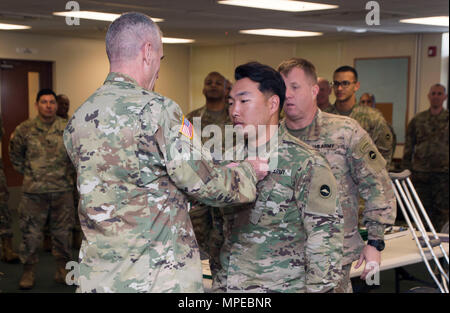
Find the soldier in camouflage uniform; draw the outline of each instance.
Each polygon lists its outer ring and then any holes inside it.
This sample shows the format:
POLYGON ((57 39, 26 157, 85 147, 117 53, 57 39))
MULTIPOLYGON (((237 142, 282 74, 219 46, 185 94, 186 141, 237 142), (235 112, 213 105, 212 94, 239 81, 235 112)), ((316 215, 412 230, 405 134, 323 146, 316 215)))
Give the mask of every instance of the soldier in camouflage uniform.
POLYGON ((69 115, 68 114, 70 106, 70 102, 69 98, 65 95, 63 94, 59 94, 56 99, 58 104, 57 115, 62 118, 67 120, 69 119, 69 115))
MULTIPOLYGON (((225 99, 227 87, 227 81, 225 77, 217 72, 211 72, 205 77, 203 92, 207 103, 202 107, 191 112, 186 116, 194 125, 194 130, 200 134, 208 125, 217 125, 220 129, 222 135, 221 148, 217 157, 220 159, 224 151, 225 133, 225 125, 232 125, 228 112, 228 104, 225 99), (196 127, 199 120, 201 126, 198 130, 196 127), (194 118, 199 118, 195 121, 194 122, 194 118)), ((223 215, 220 209, 209 207, 193 200, 191 210, 189 213, 199 247, 201 252, 209 256, 209 261, 212 277, 216 274, 220 266, 219 255, 220 257, 220 249, 223 243, 223 215)), ((201 138, 203 144, 209 140, 214 135, 208 134, 204 134, 201 138)), ((214 146, 211 146, 211 153, 215 156, 214 146)))
POLYGON ((192 125, 182 114, 180 107, 173 101, 152 91, 158 76, 163 49, 159 27, 146 15, 132 12, 121 15, 109 26, 106 36, 106 48, 111 70, 104 84, 79 107, 69 122, 64 134, 64 142, 77 171, 77 184, 80 195, 79 215, 84 237, 80 251, 79 285, 78 292, 203 292, 203 285, 199 251, 189 217, 188 195, 192 196, 206 204, 221 206, 236 203, 245 203, 255 201, 257 180, 264 178, 268 171, 259 170, 260 161, 245 161, 235 168, 218 167, 203 158, 210 157, 208 150, 199 151, 195 149, 200 139, 193 129, 192 125))
MULTIPOLYGON (((56 95, 56 101, 58 106, 57 110, 56 115, 68 121, 69 115, 68 117, 68 113, 70 106, 70 101, 67 96, 63 94, 56 95)), ((51 237, 49 227, 49 217, 44 228, 44 241, 43 245, 44 251, 51 252, 51 237)), ((77 223, 78 218, 75 214, 75 223, 73 235, 73 239, 74 243, 73 246, 76 247, 75 240, 75 231, 78 225, 78 230, 80 230, 79 226, 79 222, 77 223)), ((76 197, 77 193, 76 188, 74 188, 74 207, 77 207, 76 203, 77 203, 76 197)), ((75 183, 75 176, 73 180, 75 183)))
POLYGON ((319 91, 317 97, 317 104, 319 108, 323 111, 324 111, 331 107, 331 102, 330 104, 329 97, 330 95, 332 90, 330 82, 326 79, 322 77, 318 77, 318 81, 319 91))
POLYGON ((336 98, 336 103, 332 106, 327 108, 324 112, 348 116, 354 119, 367 131, 381 154, 386 161, 386 168, 388 169, 392 160, 393 150, 393 136, 389 126, 381 112, 370 107, 357 105, 355 93, 360 87, 356 70, 352 67, 348 66, 343 66, 335 70, 333 78, 333 88, 336 98))
MULTIPOLYGON (((315 66, 308 61, 298 58, 292 58, 281 63, 278 69, 282 74, 287 87, 285 106, 286 119, 282 122, 281 129, 286 129, 293 135, 311 146, 323 155, 328 161, 338 184, 340 199, 344 217, 344 236, 343 277, 336 291, 341 292, 353 292, 349 276, 352 262, 359 259, 358 268, 364 260, 367 263, 373 261, 380 263, 380 252, 374 247, 383 244, 385 225, 393 225, 396 217, 396 203, 390 180, 385 167, 385 162, 367 133, 356 121, 350 118, 322 112, 317 106, 316 101, 317 90, 315 66), (367 227, 369 243, 365 245, 358 231, 358 199, 360 195, 365 201, 365 209, 363 213, 363 223, 367 227)), ((366 266, 361 278, 365 279, 370 269, 366 266)))
POLYGON ((342 213, 339 203, 336 182, 326 160, 311 148, 289 134, 286 130, 278 129, 279 110, 281 110, 285 95, 285 87, 280 74, 270 67, 254 62, 238 66, 235 71, 236 82, 230 94, 230 110, 235 127, 247 136, 247 144, 238 146, 237 150, 243 149, 243 155, 249 155, 252 147, 258 147, 258 154, 263 150, 269 158, 270 174, 257 185, 258 197, 254 204, 235 209, 234 220, 226 220, 233 225, 227 225, 226 240, 221 252, 222 268, 213 282, 213 291, 236 292, 329 292, 333 290, 340 278, 343 240, 343 224, 342 213), (252 140, 246 130, 248 126, 267 125, 266 129, 256 131, 256 140, 252 140))
POLYGON ((409 123, 407 129, 403 160, 403 168, 412 170, 412 181, 425 208, 436 230, 440 231, 443 226, 449 219, 449 111, 443 107, 443 103, 447 98, 445 87, 439 84, 435 84, 430 89, 428 96, 430 103, 430 109, 419 113, 409 123))
MULTIPOLYGON (((19 256, 13 251, 12 242, 13 233, 11 227, 11 214, 8 207, 9 192, 7 186, 6 178, 3 169, 3 164, 1 156, 1 148, 0 150, 0 235, 2 247, 1 256, 1 260, 10 263, 14 263, 19 262, 19 256)), ((1 140, 3 136, 4 132, 2 119, 0 115, 0 147, 1 145, 1 140)))
POLYGON ((57 263, 57 269, 55 275, 55 280, 60 283, 65 283, 65 277, 67 273, 65 269, 66 263, 72 259, 71 246, 71 232, 73 225, 73 171, 63 143, 63 132, 67 121, 55 115, 57 107, 56 96, 52 90, 44 89, 37 94, 36 104, 38 111, 38 117, 26 121, 17 126, 11 137, 9 151, 12 164, 15 170, 24 175, 22 190, 23 194, 19 207, 19 218, 23 239, 20 252, 21 261, 24 265, 24 271, 19 284, 21 289, 29 289, 33 287, 35 279, 35 266, 38 261, 38 249, 42 240, 42 229, 49 215, 49 226, 52 239, 52 251, 57 263))
MULTIPOLYGON (((73 241, 72 245, 74 249, 79 250, 81 245, 82 237, 82 232, 79 220, 78 213, 78 206, 79 198, 78 191, 76 187, 76 173, 77 172, 73 171, 74 175, 73 179, 74 183, 73 194, 75 211, 74 212, 74 221, 73 236, 73 241)), ((56 98, 58 105, 57 115, 69 121, 69 117, 68 113, 70 108, 70 102, 69 97, 63 94, 59 94, 56 98)))
MULTIPOLYGON (((373 108, 378 111, 381 115, 382 113, 376 107, 376 102, 374 94, 368 93, 367 92, 362 94, 359 101, 359 105, 362 106, 367 106, 373 108)), ((393 159, 397 143, 397 139, 393 126, 389 123, 387 123, 388 126, 391 132, 393 137, 392 139, 391 160, 393 159)))

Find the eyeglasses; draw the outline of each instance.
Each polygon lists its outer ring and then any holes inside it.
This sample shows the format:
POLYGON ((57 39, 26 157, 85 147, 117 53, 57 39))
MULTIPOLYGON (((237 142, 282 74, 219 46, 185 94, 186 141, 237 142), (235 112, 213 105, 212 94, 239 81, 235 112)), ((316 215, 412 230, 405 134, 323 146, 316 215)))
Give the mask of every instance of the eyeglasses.
POLYGON ((342 86, 344 88, 348 88, 352 83, 356 83, 356 81, 351 82, 349 81, 345 80, 341 82, 337 81, 333 81, 331 84, 332 87, 337 89, 338 88, 340 87, 338 86, 342 86))

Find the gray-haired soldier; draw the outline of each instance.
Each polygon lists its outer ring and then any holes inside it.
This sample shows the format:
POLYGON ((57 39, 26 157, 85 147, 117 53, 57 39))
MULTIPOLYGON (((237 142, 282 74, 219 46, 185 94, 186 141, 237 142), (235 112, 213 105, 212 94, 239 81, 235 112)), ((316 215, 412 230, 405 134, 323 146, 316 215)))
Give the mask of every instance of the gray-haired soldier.
MULTIPOLYGON (((282 123, 281 128, 286 129, 293 135, 311 146, 321 153, 328 161, 338 184, 340 199, 344 217, 344 256, 342 264, 343 272, 343 278, 336 289, 337 292, 353 292, 349 276, 352 262, 359 259, 358 268, 365 260, 366 264, 373 261, 379 264, 381 260, 380 253, 384 246, 384 230, 386 225, 391 225, 395 222, 396 210, 396 202, 389 177, 385 168, 386 162, 382 157, 367 132, 353 119, 323 112, 317 107, 316 100, 318 89, 315 68, 309 61, 298 58, 292 58, 281 63, 278 68, 286 83, 286 95, 285 108, 286 118, 282 123), (365 201, 365 206, 363 222, 368 230, 368 245, 365 245, 358 231, 358 199, 360 195, 365 201)), ((367 265, 361 277, 364 280, 370 269, 367 265)))
POLYGON ((192 125, 183 115, 178 105, 171 100, 152 91, 157 78, 163 53, 160 29, 148 16, 138 13, 126 13, 114 21, 109 27, 106 37, 106 47, 110 65, 110 71, 103 86, 96 90, 74 114, 64 133, 65 146, 77 170, 80 196, 79 214, 82 229, 85 236, 80 252, 80 274, 78 282, 80 292, 203 292, 201 265, 198 247, 189 217, 187 194, 208 205, 218 206, 255 201, 256 193, 255 183, 268 173, 259 169, 267 162, 258 161, 245 161, 233 169, 215 166, 210 162, 192 157, 192 153, 208 153, 195 151, 192 141, 199 139, 193 131, 192 125))
POLYGON ((447 97, 446 88, 440 84, 435 84, 429 90, 428 97, 430 105, 429 109, 421 112, 415 115, 408 125, 405 140, 405 144, 403 160, 403 167, 412 171, 412 181, 424 206, 428 213, 434 227, 439 231, 449 219, 449 111, 442 106, 447 97))

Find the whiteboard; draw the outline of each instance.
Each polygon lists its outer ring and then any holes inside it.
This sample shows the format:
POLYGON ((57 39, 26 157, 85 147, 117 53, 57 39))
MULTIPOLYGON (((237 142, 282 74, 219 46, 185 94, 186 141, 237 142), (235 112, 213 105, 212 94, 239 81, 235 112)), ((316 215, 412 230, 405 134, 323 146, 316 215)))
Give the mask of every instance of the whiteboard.
POLYGON ((355 59, 355 68, 358 73, 358 80, 361 86, 356 94, 358 103, 361 95, 366 92, 371 93, 375 95, 376 102, 384 102, 393 103, 393 108, 392 125, 397 136, 397 144, 404 143, 405 139, 406 126, 407 108, 409 89, 409 57, 387 57, 384 58, 355 59))

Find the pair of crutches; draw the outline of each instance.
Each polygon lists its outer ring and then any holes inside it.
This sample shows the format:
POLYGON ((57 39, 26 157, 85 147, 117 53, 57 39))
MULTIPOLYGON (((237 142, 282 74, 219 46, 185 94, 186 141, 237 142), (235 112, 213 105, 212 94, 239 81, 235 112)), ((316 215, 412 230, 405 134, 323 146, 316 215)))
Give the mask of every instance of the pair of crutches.
POLYGON ((429 272, 441 293, 449 293, 448 286, 449 279, 448 275, 443 268, 433 249, 435 247, 439 246, 442 251, 445 260, 449 265, 449 258, 436 232, 410 179, 411 172, 409 170, 405 170, 400 173, 389 173, 391 178, 395 195, 404 217, 407 223, 424 262, 429 272), (440 273, 441 282, 440 283, 435 273, 431 268, 430 263, 425 255, 424 248, 428 248, 437 267, 440 273), (421 243, 413 226, 411 219, 411 217, 423 239, 423 242, 421 243), (422 215, 432 236, 430 237, 425 228, 419 213, 419 210, 422 215))

